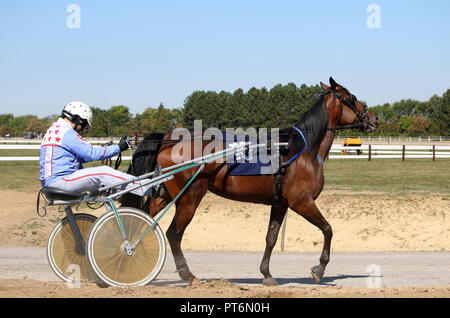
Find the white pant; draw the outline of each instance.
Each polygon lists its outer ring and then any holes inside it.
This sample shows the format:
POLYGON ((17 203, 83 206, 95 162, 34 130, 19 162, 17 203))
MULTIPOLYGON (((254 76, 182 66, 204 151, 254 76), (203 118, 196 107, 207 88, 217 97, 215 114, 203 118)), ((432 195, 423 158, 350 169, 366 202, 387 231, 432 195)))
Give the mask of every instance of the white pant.
MULTIPOLYGON (((124 173, 107 166, 101 166, 97 167, 87 168, 76 171, 49 185, 50 187, 73 192, 81 193, 85 191, 93 191, 105 186, 110 186, 120 182, 134 178, 134 176, 124 173)), ((151 196, 152 192, 152 186, 143 186, 131 191, 131 193, 141 196, 151 196)), ((140 183, 138 182, 133 182, 113 188, 114 192, 135 186, 140 183)))

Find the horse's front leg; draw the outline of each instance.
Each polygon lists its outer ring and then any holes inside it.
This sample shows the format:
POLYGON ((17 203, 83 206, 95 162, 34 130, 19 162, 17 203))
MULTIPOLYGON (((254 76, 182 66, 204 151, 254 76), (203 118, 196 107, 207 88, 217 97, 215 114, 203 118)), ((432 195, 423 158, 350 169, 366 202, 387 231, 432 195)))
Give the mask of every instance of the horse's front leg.
POLYGON ((267 286, 272 286, 277 285, 277 282, 272 276, 269 269, 270 258, 274 247, 276 243, 280 227, 283 220, 286 214, 287 206, 276 207, 272 206, 270 216, 270 220, 268 229, 266 237, 266 246, 263 258, 260 266, 260 270, 264 277, 263 284, 267 286))
POLYGON ((196 277, 191 273, 181 248, 181 242, 186 228, 190 223, 201 200, 207 192, 207 179, 199 179, 190 185, 189 189, 182 195, 176 204, 176 210, 172 222, 166 232, 166 236, 168 240, 174 259, 177 271, 182 279, 191 284, 195 281, 196 277))
POLYGON ((322 252, 320 259, 320 264, 315 266, 311 268, 311 273, 314 279, 319 284, 324 275, 325 269, 330 259, 330 254, 331 242, 333 234, 332 229, 330 225, 322 215, 316 205, 314 201, 311 199, 304 203, 299 203, 289 207, 302 216, 311 223, 318 227, 322 232, 324 236, 324 242, 322 252))
POLYGON ((177 271, 180 277, 185 281, 191 284, 195 278, 195 277, 191 272, 184 257, 183 253, 181 249, 181 241, 184 233, 184 229, 177 231, 176 219, 174 218, 171 224, 166 232, 166 236, 168 240, 174 259, 177 271))

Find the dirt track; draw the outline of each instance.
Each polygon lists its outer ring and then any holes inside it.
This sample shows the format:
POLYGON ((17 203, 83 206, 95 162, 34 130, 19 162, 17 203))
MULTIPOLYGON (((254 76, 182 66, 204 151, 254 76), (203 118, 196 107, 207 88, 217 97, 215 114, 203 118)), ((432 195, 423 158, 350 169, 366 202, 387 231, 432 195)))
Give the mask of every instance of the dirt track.
MULTIPOLYGON (((319 208, 333 228, 332 251, 450 251, 450 198, 446 196, 425 196, 417 195, 405 197, 391 197, 381 193, 362 193, 356 194, 345 192, 324 192, 316 201, 319 208)), ((182 245, 185 250, 210 250, 263 251, 268 223, 270 207, 262 205, 232 201, 208 193, 202 201, 191 223, 186 229, 182 245)), ((56 207, 52 207, 44 218, 36 216, 36 194, 13 191, 0 190, 0 246, 45 246, 50 231, 59 218, 65 217, 63 212, 58 212, 56 207)), ((321 252, 323 235, 317 228, 289 209, 285 237, 285 252, 321 252)), ((158 222, 165 233, 174 215, 174 207, 158 222)), ((101 215, 104 209, 92 210, 86 208, 75 211, 101 215)), ((275 249, 280 250, 280 238, 275 249)))
POLYGON ((66 284, 61 282, 43 282, 32 280, 0 280, 0 297, 17 297, 24 298, 33 297, 52 298, 56 297, 61 298, 126 298, 130 297, 137 298, 159 298, 163 297, 174 298, 317 298, 321 297, 326 298, 352 298, 356 297, 361 298, 397 298, 430 297, 448 298, 450 293, 450 287, 387 287, 372 289, 364 287, 292 287, 278 286, 274 287, 256 286, 250 286, 231 283, 227 280, 219 280, 199 282, 191 286, 183 287, 149 286, 129 288, 110 287, 102 290, 93 284, 87 284, 79 289, 67 288, 66 284))
MULTIPOLYGON (((318 253, 274 253, 271 263, 271 270, 279 283, 279 287, 271 288, 261 286, 262 277, 258 270, 262 252, 208 251, 186 251, 185 255, 191 269, 202 281, 196 281, 191 287, 182 281, 176 272, 172 257, 168 255, 164 268, 150 286, 128 289, 127 297, 135 296, 142 297, 164 295, 172 297, 301 297, 367 297, 423 297, 447 297, 450 292, 450 252, 335 252, 320 285, 315 283, 310 275, 309 267, 317 262, 318 253)), ((45 255, 45 248, 29 247, 0 247, 0 296, 19 297, 37 296, 44 297, 54 297, 54 291, 65 297, 120 297, 124 295, 122 291, 115 288, 102 289, 91 283, 67 284, 61 282, 49 268, 45 255), (33 291, 38 279, 40 285, 39 289, 33 291)))
MULTIPOLYGON (((432 197, 414 196, 402 198, 395 198, 375 193, 364 193, 357 196, 347 193, 323 193, 317 201, 319 207, 332 226, 334 234, 332 252, 343 251, 450 251, 450 201, 445 197, 432 197)), ((5 279, 0 281, 0 297, 446 297, 450 296, 449 283, 442 287, 386 287, 371 289, 366 287, 318 286, 297 287, 281 286, 276 287, 248 286, 226 280, 217 280, 197 283, 192 286, 151 286, 121 290, 116 288, 99 289, 96 285, 87 285, 79 289, 69 289, 63 282, 41 282, 27 279, 15 280, 5 279)), ((269 207, 230 201, 208 194, 201 204, 193 221, 187 230, 183 242, 183 248, 187 250, 262 251, 265 243, 269 207)), ((0 246, 43 246, 53 225, 62 214, 54 210, 42 219, 35 214, 35 194, 7 191, 0 191, 0 246)), ((288 217, 285 240, 285 251, 290 252, 315 252, 319 256, 323 239, 320 231, 290 210, 288 217)), ((162 219, 160 225, 164 231, 170 222, 174 212, 172 208, 162 219)), ((279 243, 275 250, 280 251, 279 243)), ((96 211, 97 215, 103 211, 96 211)))

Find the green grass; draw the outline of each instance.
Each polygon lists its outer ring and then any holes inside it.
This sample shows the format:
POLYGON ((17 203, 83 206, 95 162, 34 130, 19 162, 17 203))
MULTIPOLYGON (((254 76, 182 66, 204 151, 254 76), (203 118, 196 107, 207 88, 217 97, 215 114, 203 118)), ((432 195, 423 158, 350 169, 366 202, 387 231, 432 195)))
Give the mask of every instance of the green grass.
MULTIPOLYGON (((39 165, 37 161, 0 161, 0 189, 5 190, 25 191, 38 194, 37 193, 41 187, 39 179, 39 165)), ((122 161, 119 170, 122 171, 127 170, 129 165, 129 161, 122 161)), ((101 162, 92 162, 84 165, 85 168, 89 167, 93 167, 101 165, 101 162)), ((114 160, 113 162, 113 168, 114 166, 114 160)))
POLYGON ((433 194, 450 195, 450 159, 438 159, 434 162, 427 159, 410 159, 403 162, 399 159, 375 159, 371 161, 360 159, 335 159, 326 161, 324 170, 325 174, 325 185, 324 190, 343 190, 355 192, 372 191, 388 193, 399 195, 422 194, 433 194))
MULTIPOLYGON (((414 194, 427 195, 439 195, 445 200, 450 200, 450 159, 438 159, 434 162, 427 159, 411 159, 403 162, 399 159, 375 159, 369 162, 361 159, 332 159, 325 162, 325 184, 324 191, 348 191, 357 194, 365 192, 380 192, 380 194, 401 195, 410 195, 414 194)), ((5 162, 0 161, 0 189, 7 189, 21 191, 29 191, 35 193, 40 189, 38 162, 5 162)), ((118 170, 125 171, 128 167, 129 161, 123 161, 118 170)), ((100 162, 86 164, 85 167, 99 166, 100 162)))
POLYGON ((35 156, 39 157, 40 153, 40 150, 36 149, 25 149, 27 150, 21 149, 16 149, 18 150, 12 149, 6 149, 8 150, 3 149, 1 150, 0 151, 0 157, 7 156, 16 156, 14 157, 21 156, 35 156))

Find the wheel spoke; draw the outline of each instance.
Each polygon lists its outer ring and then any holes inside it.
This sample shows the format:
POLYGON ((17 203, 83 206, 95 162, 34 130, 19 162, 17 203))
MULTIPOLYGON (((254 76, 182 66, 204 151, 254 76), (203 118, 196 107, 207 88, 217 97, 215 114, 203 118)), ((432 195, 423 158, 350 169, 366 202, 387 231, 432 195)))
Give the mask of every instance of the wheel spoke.
MULTIPOLYGON (((116 218, 114 211, 106 214, 100 219, 88 238, 89 244, 89 263, 93 266, 94 272, 110 285, 126 287, 127 286, 137 286, 146 284, 156 277, 162 268, 165 256, 165 243, 160 245, 160 241, 164 242, 164 237, 159 227, 157 225, 134 250, 132 255, 128 255, 124 252, 121 232, 118 230, 116 218), (120 244, 113 244, 119 240, 120 244)), ((139 210, 130 208, 119 208, 117 211, 122 222, 125 233, 130 243, 136 238, 140 237, 154 222, 151 218, 139 210)))
MULTIPOLYGON (((80 255, 77 250, 77 243, 73 235, 73 232, 70 224, 67 219, 63 219, 55 226, 50 235, 47 247, 48 260, 52 269, 58 277, 65 281, 70 281, 73 279, 68 275, 72 275, 72 272, 67 273, 67 267, 72 264, 78 265, 80 269, 80 278, 83 280, 92 280, 95 276, 87 260, 87 255, 80 255)), ((92 224, 96 221, 96 217, 88 214, 74 214, 75 219, 80 231, 82 238, 85 240, 92 224)))
POLYGON ((118 277, 121 267, 121 265, 125 256, 125 254, 122 254, 118 265, 117 268, 116 273, 114 277, 114 280, 117 280, 117 275, 118 277))

